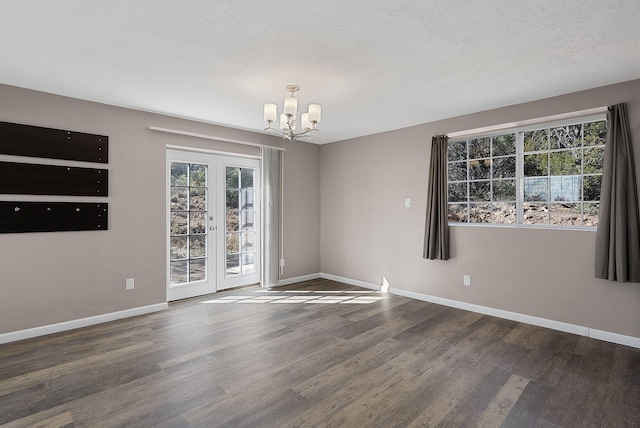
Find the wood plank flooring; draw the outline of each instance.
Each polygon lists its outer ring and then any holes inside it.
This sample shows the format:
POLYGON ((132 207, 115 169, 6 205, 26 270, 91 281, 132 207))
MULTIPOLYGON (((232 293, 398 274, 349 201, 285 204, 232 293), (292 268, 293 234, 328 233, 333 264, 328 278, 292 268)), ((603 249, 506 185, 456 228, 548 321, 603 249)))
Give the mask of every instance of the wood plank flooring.
POLYGON ((387 295, 326 280, 316 280, 270 290, 248 288, 172 303, 166 311, 0 346, 0 425, 8 427, 474 427, 640 427, 640 350, 392 295, 387 295))

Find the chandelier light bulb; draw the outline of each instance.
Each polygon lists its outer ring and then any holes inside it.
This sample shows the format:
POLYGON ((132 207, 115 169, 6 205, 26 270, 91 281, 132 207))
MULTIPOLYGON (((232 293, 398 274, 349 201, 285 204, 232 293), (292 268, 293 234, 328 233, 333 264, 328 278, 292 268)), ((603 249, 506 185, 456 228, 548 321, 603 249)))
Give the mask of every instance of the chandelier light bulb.
POLYGON ((284 100, 284 114, 295 117, 297 113, 297 107, 298 99, 293 96, 289 96, 291 97, 286 97, 284 100))
POLYGON ((268 103, 264 105, 264 120, 269 123, 275 122, 277 115, 277 108, 276 104, 268 103))
POLYGON ((302 113, 301 118, 302 129, 307 130, 311 129, 313 127, 311 121, 310 123, 309 117, 310 113, 302 113))
POLYGON ((313 123, 319 123, 321 119, 321 106, 318 104, 310 104, 308 109, 309 113, 309 121, 313 123))

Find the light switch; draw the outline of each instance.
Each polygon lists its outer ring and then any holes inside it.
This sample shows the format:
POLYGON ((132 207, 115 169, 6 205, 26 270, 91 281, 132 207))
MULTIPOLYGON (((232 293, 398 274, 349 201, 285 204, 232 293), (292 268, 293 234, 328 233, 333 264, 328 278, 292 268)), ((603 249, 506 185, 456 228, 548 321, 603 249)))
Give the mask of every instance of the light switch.
POLYGON ((411 199, 409 198, 405 198, 405 208, 410 208, 411 206, 411 199))

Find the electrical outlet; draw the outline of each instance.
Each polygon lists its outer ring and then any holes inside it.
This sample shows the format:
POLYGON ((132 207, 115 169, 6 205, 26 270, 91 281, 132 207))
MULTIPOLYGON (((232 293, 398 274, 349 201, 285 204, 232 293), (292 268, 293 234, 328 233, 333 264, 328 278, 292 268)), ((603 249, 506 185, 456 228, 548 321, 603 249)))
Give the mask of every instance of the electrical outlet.
POLYGON ((133 290, 134 288, 134 278, 128 278, 130 279, 126 279, 126 285, 125 289, 128 290, 133 290))
POLYGON ((463 275, 463 285, 468 286, 472 285, 471 284, 471 282, 470 275, 463 275))

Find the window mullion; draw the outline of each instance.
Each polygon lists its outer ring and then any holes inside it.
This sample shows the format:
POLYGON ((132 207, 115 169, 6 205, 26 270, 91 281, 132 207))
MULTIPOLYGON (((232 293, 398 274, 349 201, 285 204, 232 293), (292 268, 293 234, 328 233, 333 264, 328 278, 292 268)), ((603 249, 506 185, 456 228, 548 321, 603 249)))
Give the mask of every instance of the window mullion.
POLYGON ((467 194, 466 192, 467 219, 467 223, 471 223, 471 218, 470 214, 471 210, 470 193, 470 183, 469 158, 469 140, 466 140, 465 144, 466 150, 466 186, 467 194))
POLYGON ((524 206, 523 202, 524 198, 524 132, 517 132, 516 137, 516 183, 517 187, 516 200, 516 224, 523 224, 523 212, 524 206))

